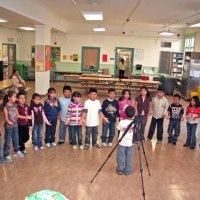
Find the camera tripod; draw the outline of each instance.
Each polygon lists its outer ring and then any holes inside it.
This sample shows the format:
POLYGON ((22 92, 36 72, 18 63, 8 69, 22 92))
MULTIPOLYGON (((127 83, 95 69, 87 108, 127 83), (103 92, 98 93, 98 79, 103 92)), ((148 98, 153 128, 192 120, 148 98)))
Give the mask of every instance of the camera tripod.
POLYGON ((139 118, 137 117, 135 117, 133 121, 129 124, 127 128, 120 139, 119 139, 117 143, 112 150, 106 159, 100 167, 94 176, 91 180, 90 183, 92 183, 99 173, 104 166, 115 150, 119 144, 125 136, 129 130, 132 126, 133 124, 134 126, 134 130, 133 135, 134 133, 137 137, 138 143, 137 150, 138 148, 138 154, 140 169, 141 180, 142 190, 143 199, 145 200, 145 191, 144 187, 143 172, 140 150, 142 145, 143 154, 145 159, 145 160, 149 175, 150 176, 151 176, 150 169, 149 171, 149 166, 148 164, 146 155, 143 143, 141 140, 139 132, 141 124, 139 118))

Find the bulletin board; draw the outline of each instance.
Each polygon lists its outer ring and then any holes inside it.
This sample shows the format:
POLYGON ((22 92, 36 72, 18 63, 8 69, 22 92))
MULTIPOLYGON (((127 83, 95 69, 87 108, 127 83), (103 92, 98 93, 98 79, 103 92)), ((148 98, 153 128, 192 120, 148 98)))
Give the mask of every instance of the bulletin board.
POLYGON ((56 61, 60 61, 61 52, 61 48, 56 46, 53 46, 51 47, 50 60, 56 61))
POLYGON ((93 70, 97 71, 99 69, 100 57, 100 48, 98 47, 82 47, 82 61, 81 66, 82 64, 82 69, 83 71, 88 70, 92 71, 93 70))

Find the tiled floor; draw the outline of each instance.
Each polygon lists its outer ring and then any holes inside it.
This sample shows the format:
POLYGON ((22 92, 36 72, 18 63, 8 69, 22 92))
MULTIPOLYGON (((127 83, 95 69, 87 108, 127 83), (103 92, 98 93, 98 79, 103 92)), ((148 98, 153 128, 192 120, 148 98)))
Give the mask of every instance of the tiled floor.
MULTIPOLYGON (((24 159, 14 158, 15 163, 7 165, 0 165, 0 200, 24 200, 25 196, 39 190, 48 189, 59 191, 71 200, 127 200, 143 200, 142 193, 137 148, 135 148, 135 152, 133 160, 133 174, 127 178, 125 175, 120 176, 115 173, 116 163, 116 150, 91 185, 90 181, 113 148, 106 147, 99 149, 92 148, 88 150, 73 150, 67 141, 64 145, 35 152, 32 148, 31 141, 27 143, 28 156, 24 159)), ((164 128, 164 137, 163 144, 156 144, 156 139, 153 139, 152 143, 145 143, 145 150, 151 173, 150 177, 144 162, 144 157, 141 151, 145 191, 147 200, 200 200, 200 160, 200 150, 198 146, 195 150, 186 149, 182 146, 186 137, 186 123, 182 121, 181 134, 178 143, 174 146, 167 144, 167 127, 168 123, 165 119, 164 128)), ((63 83, 53 83, 52 85, 57 89, 58 97, 62 96, 62 91, 63 83)), ((30 97, 34 90, 34 83, 29 81, 28 85, 32 88, 28 97, 28 101, 30 101, 30 97)), ((145 130, 146 135, 149 127, 150 119, 145 130)), ((101 101, 106 97, 102 95, 98 97, 101 101)), ((87 94, 83 94, 83 101, 87 98, 87 94)), ((101 136, 101 125, 98 132, 101 136)), ((186 106, 188 102, 181 101, 186 106)), ((75 90, 75 85, 72 84, 73 90, 75 90)), ((168 97, 171 103, 172 97, 168 97)))

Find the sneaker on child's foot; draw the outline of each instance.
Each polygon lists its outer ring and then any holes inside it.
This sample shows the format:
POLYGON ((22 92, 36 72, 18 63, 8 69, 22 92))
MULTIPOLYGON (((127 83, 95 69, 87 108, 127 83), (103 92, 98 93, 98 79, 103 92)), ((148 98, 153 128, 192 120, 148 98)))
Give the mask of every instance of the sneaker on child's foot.
POLYGON ((112 143, 111 142, 107 144, 109 145, 107 146, 112 147, 112 143))
POLYGON ((56 147, 57 146, 55 142, 51 143, 52 146, 56 147))
POLYGON ((78 148, 76 147, 78 146, 74 145, 71 147, 75 150, 78 148))
POLYGON ((14 156, 21 157, 19 158, 24 158, 25 157, 23 153, 20 151, 18 151, 14 153, 14 156))
POLYGON ((64 144, 64 142, 60 141, 59 140, 58 145, 64 144))
POLYGON ((184 147, 188 147, 190 146, 186 143, 182 146, 184 147))
POLYGON ((25 155, 29 154, 28 153, 26 149, 25 149, 21 152, 25 155))
POLYGON ((148 138, 148 142, 151 143, 151 139, 148 138))
POLYGON ((3 159, 3 163, 10 163, 14 162, 11 157, 10 155, 8 156, 7 156, 3 159))
POLYGON ((80 145, 79 147, 82 151, 84 149, 83 145, 80 145))
POLYGON ((176 142, 174 141, 171 143, 174 145, 176 145, 176 142))
POLYGON ((124 171, 117 171, 118 176, 119 175, 123 175, 124 173, 124 171))
POLYGON ((86 150, 90 149, 89 148, 89 144, 86 144, 84 148, 86 150))
POLYGON ((50 148, 50 143, 46 143, 46 147, 49 148, 50 148))
POLYGON ((42 146, 38 148, 41 150, 44 150, 44 146, 42 146))
POLYGON ((101 148, 101 145, 97 143, 94 145, 96 148, 101 148))
POLYGON ((38 146, 35 146, 33 147, 35 151, 38 151, 38 146))
POLYGON ((105 143, 104 141, 102 144, 103 147, 106 147, 107 145, 106 141, 105 143))
POLYGON ((162 140, 158 140, 157 142, 158 144, 162 144, 162 140))

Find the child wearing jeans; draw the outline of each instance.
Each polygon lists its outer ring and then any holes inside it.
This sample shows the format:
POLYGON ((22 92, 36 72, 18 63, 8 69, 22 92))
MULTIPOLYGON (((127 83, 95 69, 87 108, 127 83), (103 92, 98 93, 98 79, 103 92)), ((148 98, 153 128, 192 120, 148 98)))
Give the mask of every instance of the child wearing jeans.
POLYGON ((183 146, 185 147, 189 147, 191 149, 195 149, 196 145, 196 131, 198 123, 198 118, 200 118, 200 106, 199 97, 197 96, 193 96, 190 101, 189 107, 188 105, 186 112, 187 126, 187 139, 184 145, 183 146))
POLYGON ((104 116, 101 110, 101 105, 99 100, 97 100, 97 89, 95 88, 90 88, 88 92, 89 99, 85 101, 84 106, 84 113, 80 122, 80 124, 82 124, 82 120, 86 117, 86 128, 85 141, 85 145, 84 149, 86 150, 89 148, 90 144, 90 136, 92 132, 92 145, 98 147, 96 148, 100 148, 100 146, 97 142, 98 133, 99 119, 99 113, 103 119, 106 123, 109 123, 108 119, 104 116))
POLYGON ((24 155, 19 149, 19 145, 18 126, 18 118, 27 119, 27 120, 32 118, 29 116, 24 117, 24 116, 19 115, 18 112, 16 102, 16 93, 12 91, 9 91, 5 96, 3 100, 3 110, 5 121, 5 126, 4 124, 5 129, 5 133, 4 138, 5 136, 4 151, 4 156, 7 162, 12 162, 12 160, 9 152, 10 150, 10 144, 12 138, 12 141, 14 149, 14 155, 23 158, 24 156, 24 155))
POLYGON ((164 117, 166 116, 169 105, 167 98, 164 96, 164 92, 163 92, 162 88, 158 88, 156 95, 153 99, 152 102, 152 119, 149 130, 148 137, 148 142, 151 142, 151 140, 154 134, 156 126, 157 124, 157 143, 160 144, 162 143, 163 135, 163 129, 164 117))
MULTIPOLYGON (((32 126, 32 121, 27 119, 22 119, 18 118, 18 125, 19 141, 20 151, 25 154, 27 154, 27 150, 25 148, 25 144, 29 139, 29 130, 32 126)), ((31 112, 29 107, 26 103, 26 96, 24 92, 19 92, 17 95, 18 107, 17 105, 18 112, 21 116, 25 116, 23 117, 30 116, 31 118, 31 112)))
MULTIPOLYGON (((71 101, 71 94, 72 90, 71 87, 66 85, 66 86, 63 87, 63 96, 59 98, 59 99, 61 110, 59 114, 60 123, 59 132, 59 140, 58 145, 64 144, 66 135, 67 125, 66 127, 65 122, 67 119, 68 107, 71 101)), ((69 134, 69 142, 71 143, 72 141, 70 133, 69 134)))
POLYGON ((169 106, 168 110, 168 114, 167 119, 169 119, 168 133, 169 135, 168 139, 168 143, 170 143, 174 145, 176 145, 178 137, 179 137, 180 133, 180 128, 181 120, 185 119, 183 117, 184 111, 183 107, 180 103, 180 98, 181 98, 179 94, 174 94, 173 99, 173 103, 169 106), (174 135, 173 133, 174 131, 174 135))
MULTIPOLYGON (((132 161, 134 149, 133 136, 133 134, 134 124, 133 124, 125 135, 122 140, 119 144, 118 146, 117 157, 117 173, 120 175, 124 174, 126 175, 130 175, 132 172, 132 161)), ((133 120, 133 118, 135 114, 135 110, 132 106, 128 106, 125 111, 127 118, 128 119, 121 120, 118 125, 117 128, 120 132, 119 139, 120 139, 127 128, 133 120)))
POLYGON ((44 148, 43 144, 42 143, 42 136, 43 124, 44 122, 49 125, 51 125, 47 119, 45 115, 43 106, 41 103, 41 98, 39 94, 35 93, 32 96, 31 104, 30 106, 32 117, 32 127, 33 125, 32 132, 32 142, 34 150, 38 151, 36 150, 40 149, 43 150, 44 148))
POLYGON ((75 91, 72 95, 71 102, 68 108, 67 120, 65 124, 68 125, 69 123, 69 132, 72 138, 72 141, 73 149, 77 149, 77 140, 78 138, 78 143, 79 147, 82 151, 83 147, 82 142, 82 125, 80 122, 83 112, 84 107, 82 103, 81 105, 81 96, 80 92, 75 91), (76 137, 77 134, 77 139, 76 137))
POLYGON ((48 120, 51 125, 46 124, 45 140, 46 146, 47 147, 49 148, 51 145, 55 147, 57 146, 55 142, 55 137, 57 122, 58 115, 60 111, 60 105, 59 101, 56 97, 56 90, 53 88, 49 88, 48 91, 48 98, 45 100, 44 105, 44 112, 48 120))
POLYGON ((115 89, 111 88, 109 89, 108 90, 108 98, 103 101, 102 108, 102 112, 107 119, 108 117, 109 123, 103 122, 103 127, 101 139, 102 141, 102 146, 107 146, 107 141, 109 147, 112 147, 112 143, 115 135, 115 128, 116 120, 119 116, 119 106, 117 101, 115 98, 115 89), (109 129, 109 137, 107 137, 107 133, 109 129))
MULTIPOLYGON (((135 98, 135 103, 134 107, 135 107, 136 114, 138 117, 140 121, 140 127, 139 131, 140 137, 140 139, 144 144, 145 140, 144 136, 146 124, 149 116, 150 116, 152 105, 152 98, 151 98, 147 87, 146 86, 142 86, 140 89, 140 95, 135 98)), ((134 142, 137 143, 138 143, 138 139, 137 136, 134 135, 134 142)))

